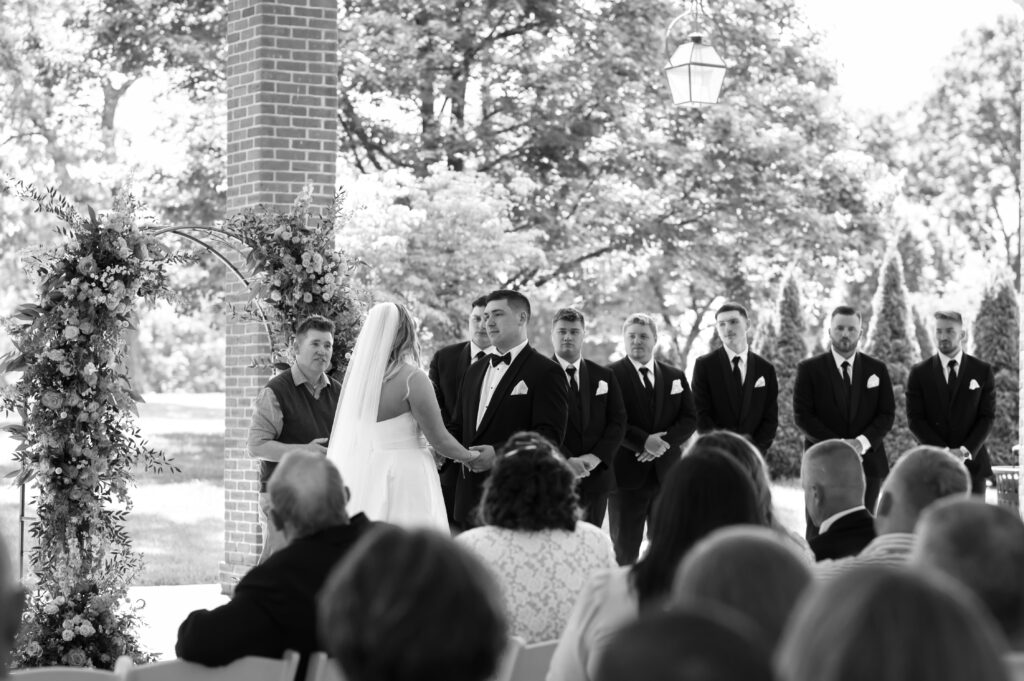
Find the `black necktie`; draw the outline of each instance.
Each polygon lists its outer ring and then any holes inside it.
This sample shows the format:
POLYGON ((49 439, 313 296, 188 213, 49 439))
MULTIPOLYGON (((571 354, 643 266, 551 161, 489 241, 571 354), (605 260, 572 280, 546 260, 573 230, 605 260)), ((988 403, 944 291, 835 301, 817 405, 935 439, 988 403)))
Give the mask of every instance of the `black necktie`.
POLYGON ((565 370, 569 378, 569 384, 571 392, 575 398, 579 396, 579 386, 576 377, 577 368, 574 366, 569 365, 565 370))
POLYGON ((639 372, 641 373, 643 384, 649 400, 653 403, 654 393, 654 389, 649 377, 650 370, 646 367, 640 367, 639 372))
POLYGON ((741 359, 740 356, 735 356, 732 360, 733 369, 732 370, 733 378, 737 386, 741 389, 743 384, 742 376, 740 368, 740 363, 741 359))
POLYGON ((851 376, 849 370, 851 364, 847 361, 843 361, 841 365, 844 385, 848 393, 851 390, 852 386, 851 376))
POLYGON ((948 364, 948 370, 947 385, 952 388, 957 378, 957 360, 951 360, 948 364))
POLYGON ((487 353, 481 350, 476 353, 473 359, 474 362, 479 361, 479 360, 487 355, 487 353))
POLYGON ((511 353, 509 352, 502 355, 492 354, 490 357, 492 367, 496 367, 500 364, 503 363, 510 366, 511 358, 511 353))

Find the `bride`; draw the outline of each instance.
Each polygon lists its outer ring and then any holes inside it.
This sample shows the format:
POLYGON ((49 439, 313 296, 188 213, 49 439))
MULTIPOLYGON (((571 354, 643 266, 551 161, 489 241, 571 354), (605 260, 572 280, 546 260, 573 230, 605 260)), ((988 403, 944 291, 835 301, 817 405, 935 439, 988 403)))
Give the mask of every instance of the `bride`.
POLYGON ((432 527, 448 531, 447 516, 434 459, 427 442, 441 455, 467 465, 473 471, 487 470, 493 463, 493 453, 466 450, 445 428, 432 383, 419 366, 420 360, 415 323, 406 307, 393 303, 380 303, 371 308, 357 339, 346 374, 327 450, 327 457, 338 467, 351 495, 348 506, 350 513, 364 512, 368 518, 408 527, 432 527))

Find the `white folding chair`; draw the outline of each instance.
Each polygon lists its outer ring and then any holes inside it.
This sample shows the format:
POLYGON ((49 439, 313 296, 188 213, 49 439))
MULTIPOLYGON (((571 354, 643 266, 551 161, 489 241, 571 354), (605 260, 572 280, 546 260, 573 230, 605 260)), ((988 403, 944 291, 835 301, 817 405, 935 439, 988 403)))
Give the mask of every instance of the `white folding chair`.
POLYGON ((136 666, 132 664, 130 658, 121 657, 115 669, 122 674, 123 681, 295 681, 300 656, 297 652, 288 650, 281 659, 257 657, 245 657, 221 667, 210 667, 182 660, 171 660, 136 666))
POLYGON ((309 657, 306 674, 305 681, 344 681, 344 676, 340 668, 335 661, 331 660, 325 652, 314 652, 309 657))
POLYGON ((557 640, 526 644, 520 637, 512 637, 505 655, 500 665, 496 681, 545 681, 552 656, 557 645, 557 640))
POLYGON ((116 672, 88 668, 74 667, 41 667, 36 668, 12 670, 10 677, 19 681, 121 681, 121 677, 116 672))

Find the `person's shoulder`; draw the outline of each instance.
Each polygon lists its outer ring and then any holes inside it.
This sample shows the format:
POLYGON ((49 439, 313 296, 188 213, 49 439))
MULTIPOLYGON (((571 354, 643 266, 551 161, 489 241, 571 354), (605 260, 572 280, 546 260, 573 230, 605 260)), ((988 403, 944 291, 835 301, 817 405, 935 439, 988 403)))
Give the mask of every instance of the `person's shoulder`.
POLYGON ((971 364, 976 364, 979 369, 984 372, 994 369, 991 364, 977 357, 978 356, 971 355, 965 352, 962 359, 969 360, 971 364))
POLYGON ((712 361, 714 357, 724 352, 724 349, 718 348, 702 355, 698 357, 695 361, 695 369, 697 365, 703 365, 708 363, 712 361))
POLYGON ((680 368, 676 366, 660 360, 655 360, 656 365, 664 375, 675 378, 684 376, 684 371, 680 368))
POLYGON ((454 540, 458 543, 468 546, 474 546, 484 541, 488 541, 497 534, 495 526, 483 525, 462 532, 455 536, 454 540))
POLYGON ((439 349, 435 352, 435 357, 447 359, 448 358, 457 355, 468 347, 470 341, 466 340, 467 341, 461 341, 444 346, 439 349))
POLYGON ((871 367, 873 371, 879 371, 883 370, 888 373, 887 367, 884 361, 866 353, 860 351, 859 356, 864 363, 865 367, 871 367))
POLYGON ((588 372, 592 374, 594 377, 607 379, 612 376, 612 370, 610 366, 606 367, 594 361, 587 359, 582 359, 583 363, 586 367, 588 372))
POLYGON ((748 350, 750 359, 752 365, 758 364, 771 369, 774 370, 774 364, 766 358, 752 350, 748 350))
POLYGON ((600 528, 588 522, 579 519, 576 524, 575 534, 588 544, 594 544, 600 546, 610 543, 610 537, 600 528))
POLYGON ((267 382, 266 387, 273 388, 289 387, 289 384, 294 385, 291 368, 289 368, 281 371, 267 382))
POLYGON ((923 371, 935 360, 936 356, 933 354, 912 365, 910 371, 912 373, 917 373, 923 371))

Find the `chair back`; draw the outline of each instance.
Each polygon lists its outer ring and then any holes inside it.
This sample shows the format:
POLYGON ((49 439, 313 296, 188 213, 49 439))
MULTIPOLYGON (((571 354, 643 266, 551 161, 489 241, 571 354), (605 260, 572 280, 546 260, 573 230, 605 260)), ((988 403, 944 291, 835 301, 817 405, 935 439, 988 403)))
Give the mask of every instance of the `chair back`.
POLYGON ((210 667, 182 660, 171 660, 136 666, 124 662, 125 658, 119 659, 117 669, 123 673, 122 681, 296 681, 295 677, 301 656, 296 651, 288 650, 281 659, 257 657, 245 657, 221 667, 210 667))
POLYGON ((558 642, 557 640, 526 644, 521 638, 513 637, 510 642, 509 647, 499 669, 497 681, 545 681, 553 654, 558 642))
POLYGON ((114 672, 89 668, 56 666, 58 667, 45 667, 13 670, 10 675, 12 679, 19 681, 120 681, 120 676, 114 672))
POLYGON ((344 677, 339 667, 335 661, 331 660, 325 652, 314 652, 309 657, 305 681, 344 681, 344 677))

